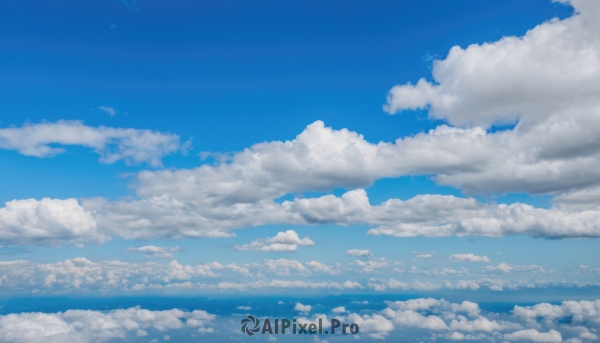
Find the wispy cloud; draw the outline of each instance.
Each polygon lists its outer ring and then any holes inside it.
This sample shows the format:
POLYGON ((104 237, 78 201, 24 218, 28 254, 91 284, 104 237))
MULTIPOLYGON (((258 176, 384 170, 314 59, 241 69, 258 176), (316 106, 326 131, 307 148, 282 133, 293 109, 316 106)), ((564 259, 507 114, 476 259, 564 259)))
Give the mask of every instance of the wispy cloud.
POLYGON ((147 163, 154 167, 162 166, 162 158, 167 155, 178 152, 186 153, 191 143, 181 143, 179 135, 148 130, 88 126, 79 121, 67 121, 61 120, 53 123, 45 122, 34 124, 25 124, 21 127, 0 128, 0 149, 15 150, 24 155, 45 158, 54 156, 62 153, 66 150, 53 145, 78 145, 91 148, 100 156, 100 162, 110 164, 122 160, 129 164, 147 163))
MULTIPOLYGON (((117 114, 117 112, 114 108, 110 107, 103 106, 99 106, 99 109, 104 112, 110 115, 111 116, 113 116, 117 114)), ((110 28, 113 29, 117 26, 111 25, 110 28)))
POLYGON ((139 11, 139 10, 137 6, 137 1, 135 0, 118 0, 120 4, 121 4, 130 9, 135 11, 139 11))
POLYGON ((488 257, 486 256, 479 256, 472 254, 454 254, 449 257, 450 260, 465 262, 488 262, 490 261, 488 257))
POLYGON ((150 245, 134 248, 128 248, 126 252, 138 252, 143 254, 147 258, 153 257, 154 258, 174 258, 174 253, 183 251, 178 246, 169 248, 150 245))

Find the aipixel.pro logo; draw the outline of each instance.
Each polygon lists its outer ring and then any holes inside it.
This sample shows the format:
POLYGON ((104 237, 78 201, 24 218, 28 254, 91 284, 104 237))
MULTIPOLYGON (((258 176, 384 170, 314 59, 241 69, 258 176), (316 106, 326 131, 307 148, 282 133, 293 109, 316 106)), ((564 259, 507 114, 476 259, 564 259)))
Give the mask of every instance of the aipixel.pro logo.
POLYGON ((251 336, 260 332, 260 334, 305 334, 309 335, 322 334, 334 334, 338 333, 345 334, 359 334, 359 326, 355 323, 348 324, 342 323, 337 319, 331 319, 329 327, 323 327, 323 322, 322 318, 318 318, 318 323, 297 323, 297 319, 273 319, 265 318, 261 328, 261 320, 251 315, 249 315, 241 321, 241 331, 251 336))

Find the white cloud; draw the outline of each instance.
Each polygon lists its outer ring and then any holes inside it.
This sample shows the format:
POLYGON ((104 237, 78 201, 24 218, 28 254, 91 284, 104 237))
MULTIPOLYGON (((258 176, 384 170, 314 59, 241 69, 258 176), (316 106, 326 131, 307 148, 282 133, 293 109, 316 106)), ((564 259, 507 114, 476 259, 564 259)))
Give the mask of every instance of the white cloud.
POLYGON ((539 332, 534 329, 528 329, 526 330, 520 330, 509 334, 505 334, 503 338, 507 340, 518 341, 524 341, 544 343, 558 343, 562 342, 562 336, 558 331, 552 330, 548 332, 539 332))
POLYGON ((237 309, 247 311, 251 310, 251 307, 247 306, 238 306, 237 309))
POLYGON ((78 145, 91 148, 100 156, 100 162, 111 164, 123 159, 127 164, 147 163, 152 166, 162 166, 162 157, 180 151, 186 153, 189 143, 182 144, 178 135, 147 130, 130 129, 103 127, 89 127, 78 121, 65 121, 61 120, 54 123, 44 122, 37 124, 25 124, 21 127, 13 127, 0 129, 0 149, 15 150, 26 156, 45 157, 51 157, 64 152, 63 148, 54 147, 54 145, 78 145))
POLYGON ((356 324, 360 327, 360 332, 368 335, 373 338, 378 339, 384 339, 390 331, 394 330, 394 325, 388 319, 383 316, 379 314, 367 315, 361 315, 354 313, 352 313, 347 316, 348 321, 356 324))
POLYGON ((480 286, 476 281, 470 280, 459 280, 456 285, 456 289, 465 289, 476 290, 480 288, 480 286))
POLYGON ((472 254, 468 253, 470 254, 454 254, 449 257, 450 260, 465 262, 488 262, 490 261, 488 257, 484 255, 485 256, 479 256, 472 254))
MULTIPOLYGON (((408 200, 391 199, 379 205, 371 206, 364 190, 352 190, 339 197, 328 195, 317 198, 297 199, 279 204, 272 201, 264 201, 254 204, 238 204, 229 206, 199 207, 166 197, 107 203, 87 201, 85 208, 95 212, 95 219, 108 232, 129 239, 216 237, 225 237, 233 235, 229 231, 245 227, 272 224, 311 225, 333 223, 342 225, 365 224, 373 226, 369 234, 403 237, 420 236, 440 237, 454 235, 462 236, 475 235, 499 237, 514 234, 526 234, 534 237, 565 238, 600 236, 600 211, 573 211, 556 208, 543 209, 520 203, 508 205, 486 204, 470 198, 436 195, 420 195, 408 200)), ((294 244, 270 243, 265 240, 237 248, 294 249, 294 244)))
POLYGON ((239 266, 235 263, 231 263, 225 266, 225 268, 233 271, 247 277, 251 277, 253 276, 249 269, 245 267, 241 267, 239 266))
POLYGON ((345 252, 350 256, 367 258, 372 256, 372 252, 369 250, 364 250, 352 249, 345 252))
POLYGON ((178 246, 169 248, 165 247, 159 247, 151 245, 144 246, 135 248, 128 248, 127 251, 130 252, 138 252, 143 253, 145 257, 164 258, 173 258, 173 253, 179 252, 182 250, 178 246))
POLYGON ((565 301, 560 305, 554 305, 546 303, 523 307, 519 306, 515 306, 513 312, 515 316, 534 324, 537 318, 543 318, 547 320, 556 320, 567 317, 572 316, 572 320, 574 324, 582 324, 586 322, 591 322, 600 323, 600 300, 591 301, 587 301, 565 301))
MULTIPOLYGON (((128 239, 215 237, 225 237, 233 235, 229 231, 240 228, 271 224, 283 224, 308 225, 335 223, 343 225, 362 224, 373 225, 370 235, 413 236, 435 236, 464 235, 501 236, 512 234, 527 234, 534 237, 562 238, 569 237, 598 237, 600 233, 600 213, 597 209, 576 211, 559 207, 543 209, 520 203, 508 205, 485 204, 471 198, 435 195, 420 195, 408 200, 391 199, 379 205, 371 206, 365 191, 360 189, 347 192, 341 198, 330 195, 308 199, 297 199, 279 204, 271 200, 264 200, 254 203, 221 204, 202 199, 203 194, 186 195, 178 191, 176 195, 187 199, 173 198, 167 195, 132 201, 122 201, 108 202, 102 199, 86 199, 80 205, 94 221, 88 225, 99 228, 97 236, 118 236, 128 239)), ((29 244, 36 240, 48 244, 46 231, 31 231, 34 236, 30 237, 12 230, 9 221, 0 222, 0 232, 8 226, 5 240, 14 244, 29 244)), ((289 234, 283 233, 269 239, 273 243, 257 241, 245 247, 264 245, 258 249, 271 250, 294 249, 293 242, 308 245, 312 242, 308 238, 287 240, 289 234), (283 243, 276 243, 280 238, 283 243)), ((52 238, 57 243, 74 239, 68 236, 52 238)), ((0 216, 16 207, 7 203, 0 216)), ((172 187, 188 189, 187 185, 172 183, 172 187)), ((158 182, 169 184, 168 180, 152 179, 158 182)), ((48 226, 44 219, 35 223, 48 226)), ((143 186, 137 193, 146 193, 143 186)), ((78 217, 65 217, 65 221, 78 217)), ((63 200, 73 203, 74 199, 63 200)), ((97 238, 93 234, 86 237, 97 238)), ((18 203, 30 200, 17 200, 18 203)))
POLYGON ((210 325, 215 316, 204 311, 198 310, 191 312, 186 312, 175 309, 163 311, 150 311, 138 307, 120 310, 113 310, 107 313, 87 310, 69 310, 63 313, 23 313, 0 316, 0 341, 14 343, 40 342, 45 343, 74 342, 88 343, 97 342, 103 342, 125 337, 135 332, 138 337, 142 337, 148 334, 147 330, 165 331, 184 328, 184 326, 208 329, 205 325, 210 325))
POLYGON ((312 261, 308 263, 306 263, 306 264, 314 269, 314 270, 334 275, 336 274, 340 274, 342 271, 339 269, 329 266, 317 261, 312 261))
POLYGON ((490 265, 482 268, 483 270, 491 272, 501 272, 505 273, 516 272, 539 273, 556 273, 556 270, 552 269, 547 270, 543 267, 535 265, 509 265, 503 262, 494 267, 490 265))
POLYGON ((381 258, 377 260, 368 261, 364 261, 358 260, 354 261, 354 264, 362 268, 362 271, 366 273, 370 273, 374 272, 378 269, 383 268, 388 266, 388 262, 385 258, 381 258))
POLYGON ((284 276, 290 275, 290 272, 293 270, 298 273, 305 274, 309 272, 300 261, 294 260, 280 259, 276 260, 266 259, 264 265, 268 271, 276 273, 277 275, 284 276))
POLYGON ((288 230, 284 232, 278 232, 276 236, 264 239, 256 240, 249 244, 245 244, 240 246, 235 246, 235 250, 257 250, 267 252, 287 252, 296 251, 298 246, 312 246, 316 243, 307 237, 300 239, 297 233, 293 230, 288 230))
POLYGON ((415 255, 416 258, 423 259, 428 259, 433 257, 433 255, 431 254, 419 254, 415 255))
POLYGON ((308 305, 304 305, 297 301, 294 307, 295 312, 296 311, 303 312, 310 312, 312 308, 312 306, 308 305))
POLYGON ((341 306, 339 307, 337 307, 332 310, 333 313, 342 313, 346 312, 345 307, 341 306))
MULTIPOLYGON (((386 110, 391 113, 407 109, 428 108, 430 117, 445 119, 451 124, 466 127, 518 122, 516 129, 490 134, 477 127, 466 130, 474 134, 477 130, 483 134, 465 140, 462 151, 466 154, 448 154, 456 158, 456 168, 470 159, 472 171, 460 170, 438 174, 438 182, 459 186, 468 191, 517 191, 540 192, 566 191, 572 188, 583 188, 599 183, 597 169, 599 140, 595 134, 600 124, 598 117, 600 106, 598 91, 600 87, 600 56, 599 26, 594 22, 600 11, 593 0, 570 1, 578 13, 564 20, 551 20, 530 30, 522 37, 505 37, 496 42, 471 45, 464 49, 454 46, 446 58, 434 62, 433 71, 434 84, 422 79, 415 85, 408 84, 394 87, 389 94, 386 110), (486 150, 491 153, 487 157, 481 154, 486 150)), ((461 133, 455 130, 457 143, 461 133)), ((432 155, 440 150, 428 151, 432 155)))
POLYGON ((109 240, 108 236, 99 229, 92 215, 84 210, 75 199, 60 200, 45 198, 41 200, 30 199, 5 202, 5 207, 0 208, 0 245, 39 245, 43 244, 56 245, 66 242, 77 243, 91 242, 102 243, 109 240))
MULTIPOLYGON (((117 112, 114 108, 105 106, 99 106, 99 109, 104 112, 111 116, 113 116, 117 114, 117 112)), ((112 26, 114 26, 113 24, 112 26)))
POLYGON ((408 283, 402 282, 395 279, 391 279, 387 280, 376 278, 370 278, 368 281, 368 287, 376 291, 384 291, 388 289, 393 289, 408 290, 410 289, 422 291, 431 291, 436 290, 441 288, 440 285, 429 282, 422 282, 418 280, 408 283))
POLYGON ((269 281, 261 281, 245 284, 238 284, 242 287, 239 289, 245 289, 252 288, 256 289, 265 288, 294 289, 331 289, 342 290, 363 289, 364 287, 359 283, 348 280, 342 283, 336 282, 326 282, 328 281, 320 282, 294 281, 279 280, 273 280, 269 281))
POLYGON ((189 281, 195 278, 214 278, 219 275, 215 271, 225 269, 222 265, 216 262, 193 265, 183 265, 174 260, 165 265, 152 262, 138 263, 132 263, 115 260, 102 260, 97 262, 80 257, 52 263, 35 263, 21 260, 0 262, 0 274, 6 278, 1 282, 4 293, 34 292, 38 294, 51 293, 112 293, 135 292, 147 290, 168 290, 192 288, 193 284, 189 281))

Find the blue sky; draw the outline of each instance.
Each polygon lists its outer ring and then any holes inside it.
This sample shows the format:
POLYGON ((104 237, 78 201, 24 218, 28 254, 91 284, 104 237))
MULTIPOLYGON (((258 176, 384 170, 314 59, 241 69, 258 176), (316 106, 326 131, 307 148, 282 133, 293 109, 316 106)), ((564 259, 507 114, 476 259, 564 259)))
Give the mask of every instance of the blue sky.
MULTIPOLYGON (((295 316, 302 320, 336 317, 361 324, 362 340, 590 342, 598 339, 600 203, 600 101, 600 28, 595 22, 600 10, 594 0, 470 1, 263 1, 259 2, 126 0, 8 1, 0 5, 0 220, 0 342, 25 342, 42 337, 46 342, 191 341, 199 338, 220 341, 265 341, 268 337, 246 337, 236 325, 246 314, 295 316), (115 324, 109 329, 96 327, 93 321, 76 324, 89 314, 115 324), (22 329, 28 322, 39 326, 30 336, 22 329), (156 319, 144 320, 147 309, 156 319), (127 316, 133 325, 118 323, 127 316)), ((319 337, 309 341, 345 341, 348 337, 319 337)))

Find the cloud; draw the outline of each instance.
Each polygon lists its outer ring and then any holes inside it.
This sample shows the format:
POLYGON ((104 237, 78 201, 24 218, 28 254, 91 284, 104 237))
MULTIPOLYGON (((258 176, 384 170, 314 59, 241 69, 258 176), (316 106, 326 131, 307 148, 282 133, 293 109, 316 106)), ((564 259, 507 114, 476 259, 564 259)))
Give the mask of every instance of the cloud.
POLYGON ((355 313, 351 313, 347 315, 348 322, 356 323, 359 327, 361 332, 368 335, 373 338, 378 339, 384 339, 388 334, 388 333, 394 329, 394 325, 386 318, 380 314, 366 315, 367 314, 361 315, 355 313))
POLYGON ((364 287, 359 283, 348 280, 342 283, 325 281, 321 282, 312 282, 296 280, 277 280, 275 279, 270 281, 262 280, 250 283, 242 283, 220 282, 218 285, 218 289, 223 290, 233 290, 244 291, 250 289, 313 289, 346 290, 363 289, 364 287))
POLYGON ((151 245, 147 245, 149 246, 144 246, 136 248, 128 248, 127 251, 130 252, 139 252, 145 255, 143 257, 166 258, 173 258, 173 253, 182 251, 178 246, 169 248, 163 247, 159 247, 151 245))
POLYGON ((295 312, 296 311, 303 312, 310 312, 312 308, 312 306, 308 305, 304 305, 298 302, 297 301, 294 307, 295 312))
POLYGON ((123 339, 134 332, 140 337, 148 335, 147 330, 156 330, 160 332, 188 327, 210 329, 205 325, 211 325, 216 316, 201 310, 189 312, 177 310, 151 311, 137 307, 127 309, 113 310, 106 313, 88 310, 72 310, 56 313, 29 313, 11 314, 0 316, 0 341, 12 343, 41 342, 47 343, 70 342, 104 342, 116 339, 123 339))
POLYGON ((129 164, 135 164, 146 163, 155 167, 162 166, 162 158, 167 155, 178 152, 186 152, 189 147, 190 143, 181 143, 178 135, 147 130, 113 128, 101 126, 97 127, 86 126, 81 121, 67 121, 61 120, 54 123, 44 122, 37 124, 25 124, 21 127, 0 128, 0 149, 15 150, 24 155, 44 158, 51 157, 64 152, 63 148, 54 147, 54 145, 77 145, 92 148, 94 152, 100 155, 100 162, 110 164, 122 160, 129 164))
POLYGON ((422 259, 428 259, 433 257, 433 255, 431 254, 419 254, 415 255, 415 258, 422 259))
POLYGON ((251 310, 251 307, 247 306, 238 306, 237 309, 247 311, 251 310))
POLYGON ((190 288, 194 285, 184 283, 196 278, 204 279, 218 277, 216 271, 225 269, 220 263, 215 262, 193 265, 183 265, 174 260, 165 265, 152 262, 138 263, 132 263, 116 260, 92 261, 83 257, 79 257, 53 263, 34 263, 22 260, 4 262, 0 263, 0 274, 5 277, 0 278, 0 283, 6 293, 24 293, 34 292, 38 294, 49 293, 112 293, 135 292, 149 290, 166 290, 178 288, 190 288))
POLYGON ((473 171, 438 175, 438 182, 455 185, 472 192, 485 191, 515 191, 542 192, 565 191, 571 188, 585 188, 598 183, 598 174, 593 171, 598 161, 598 148, 600 141, 594 133, 598 130, 600 105, 598 94, 600 83, 600 43, 597 39, 600 27, 594 22, 600 10, 591 0, 569 1, 575 8, 575 16, 562 20, 551 20, 530 30, 522 37, 505 37, 496 42, 471 45, 464 49, 454 46, 445 59, 434 61, 432 83, 422 79, 415 85, 408 84, 395 86, 389 93, 386 111, 393 113, 404 110, 428 108, 430 117, 447 120, 450 124, 468 128, 472 132, 495 124, 519 123, 514 129, 491 134, 487 133, 464 142, 468 154, 477 155, 481 163, 473 166, 473 171), (478 154, 488 149, 495 155, 486 158, 478 154), (582 170, 590 171, 583 174, 576 174, 582 170))
POLYGON ((409 283, 402 282, 395 279, 391 279, 387 280, 376 278, 370 278, 367 285, 370 288, 376 291, 384 291, 388 289, 393 289, 408 290, 410 289, 422 291, 431 291, 436 290, 441 288, 440 285, 429 282, 422 282, 417 280, 409 284, 409 283))
POLYGON ((277 275, 284 276, 290 275, 290 271, 294 270, 299 273, 304 274, 310 273, 309 272, 302 263, 296 260, 292 260, 282 259, 275 260, 267 259, 264 265, 268 271, 276 273, 277 275))
MULTIPOLYGON (((99 109, 104 112, 111 116, 113 116, 117 114, 117 112, 114 108, 103 106, 99 106, 99 109)), ((110 28, 113 29, 117 26, 114 25, 111 25, 110 28)))
POLYGON ((380 259, 372 261, 364 261, 358 260, 354 261, 354 264, 362 268, 362 272, 367 273, 371 273, 377 270, 378 269, 383 268, 388 266, 388 261, 384 258, 380 258, 380 259))
POLYGON ((454 254, 449 257, 449 259, 454 261, 469 262, 488 262, 490 261, 488 257, 486 256, 479 256, 472 254, 454 254))
POLYGON ((514 341, 524 341, 546 343, 559 343, 563 341, 561 335, 558 331, 552 330, 546 333, 538 331, 534 329, 530 329, 526 330, 521 330, 508 334, 504 334, 504 339, 514 341))
POLYGON ((476 281, 468 280, 470 281, 460 280, 457 282, 456 289, 465 289, 476 290, 480 288, 480 286, 476 281))
POLYGON ((56 245, 66 242, 77 244, 86 242, 99 243, 106 242, 110 238, 99 229, 95 220, 91 214, 83 209, 75 199, 60 200, 44 198, 40 201, 33 199, 7 201, 4 207, 0 208, 0 245, 56 245))
MULTIPOLYGON (((216 237, 225 237, 233 235, 229 231, 241 228, 273 224, 286 225, 315 225, 335 223, 341 225, 369 225, 373 227, 367 234, 378 236, 383 235, 402 237, 424 236, 433 237, 476 235, 498 237, 515 234, 524 234, 534 237, 555 238, 600 237, 600 210, 575 211, 557 208, 544 209, 521 203, 507 205, 484 203, 472 198, 438 195, 420 195, 408 200, 390 199, 378 205, 372 206, 364 190, 360 189, 347 192, 340 197, 329 195, 313 198, 294 199, 280 204, 270 200, 264 200, 257 203, 226 205, 192 204, 164 196, 132 201, 116 201, 89 207, 97 212, 96 217, 102 227, 115 228, 114 234, 129 239, 216 237)), ((294 244, 273 245, 274 237, 238 247, 238 249, 293 250, 294 244)))
MULTIPOLYGON (((473 198, 436 195, 420 195, 408 200, 390 199, 380 205, 372 206, 364 190, 360 189, 347 192, 340 197, 330 195, 314 198, 285 201, 280 204, 273 201, 264 201, 254 204, 240 204, 225 206, 197 206, 166 197, 161 197, 131 201, 121 200, 110 202, 101 198, 74 200, 45 199, 38 201, 32 199, 7 202, 5 207, 0 209, 0 241, 4 240, 6 244, 45 244, 80 241, 102 242, 114 236, 130 239, 225 237, 233 236, 232 230, 269 224, 290 225, 314 225, 334 223, 341 225, 371 225, 368 235, 404 237, 425 236, 429 237, 462 236, 474 235, 496 237, 518 234, 547 238, 579 238, 600 236, 600 210, 575 211, 557 208, 543 209, 520 203, 508 205, 483 203, 473 198), (22 220, 30 217, 30 221, 38 229, 21 232, 16 219, 22 220), (56 204, 42 213, 33 210, 49 203, 56 204), (73 216, 63 216, 61 210, 66 206, 73 212, 73 216), (79 236, 78 230, 88 229, 87 234, 79 236), (18 213, 30 213, 24 217, 14 217, 18 213), (83 218, 88 222, 80 227, 83 218), (56 234, 55 229, 66 235, 56 234)), ((270 238, 258 240, 249 244, 236 247, 241 250, 256 249, 266 251, 291 251, 299 245, 309 246, 315 243, 308 238, 300 239, 292 229, 270 238)))
POLYGON ((342 272, 341 270, 330 266, 328 266, 323 263, 314 260, 305 264, 309 265, 314 270, 325 273, 334 275, 339 274, 342 272))
POLYGON ((345 252, 350 256, 359 257, 368 258, 372 256, 372 252, 369 250, 364 250, 352 249, 345 252))
MULTIPOLYGON (((24 260, 0 261, 0 286, 5 294, 108 294, 137 294, 141 293, 184 294, 243 291, 268 292, 268 289, 321 289, 342 291, 366 289, 361 282, 364 278, 364 268, 370 266, 358 266, 353 262, 345 265, 337 264, 331 266, 315 261, 304 263, 294 260, 266 260, 262 263, 248 262, 240 266, 234 263, 225 265, 218 262, 187 264, 175 260, 165 261, 160 259, 138 263, 115 260, 91 260, 81 257, 50 263, 37 263, 24 260), (336 276, 330 280, 324 279, 325 274, 336 276), (310 276, 310 281, 302 281, 310 276)), ((600 287, 600 283, 588 281, 590 273, 558 272, 533 265, 510 265, 510 272, 490 271, 483 268, 477 273, 452 269, 412 271, 400 280, 395 278, 370 277, 365 286, 377 292, 414 290, 424 292, 435 291, 443 288, 476 291, 483 289, 495 291, 542 288, 564 289, 568 288, 593 289, 600 287), (446 280, 427 281, 419 279, 421 275, 452 278, 460 278, 454 285, 446 280), (484 277, 474 277, 478 274, 484 277)), ((371 266, 373 274, 386 275, 392 272, 390 266, 371 266)))
POLYGON ((243 251, 250 250, 257 250, 267 252, 287 252, 296 251, 298 246, 313 246, 315 243, 307 237, 300 239, 297 233, 293 230, 288 230, 284 232, 280 232, 274 237, 256 240, 249 244, 245 244, 240 246, 235 246, 234 250, 239 250, 243 251))
POLYGON ((342 313, 346 312, 345 308, 342 306, 338 307, 337 307, 332 310, 333 313, 342 313))
POLYGON ((483 270, 491 272, 499 272, 508 273, 516 271, 516 272, 539 273, 557 273, 554 269, 547 270, 543 267, 535 265, 509 265, 503 262, 495 266, 489 266, 483 267, 483 270))

